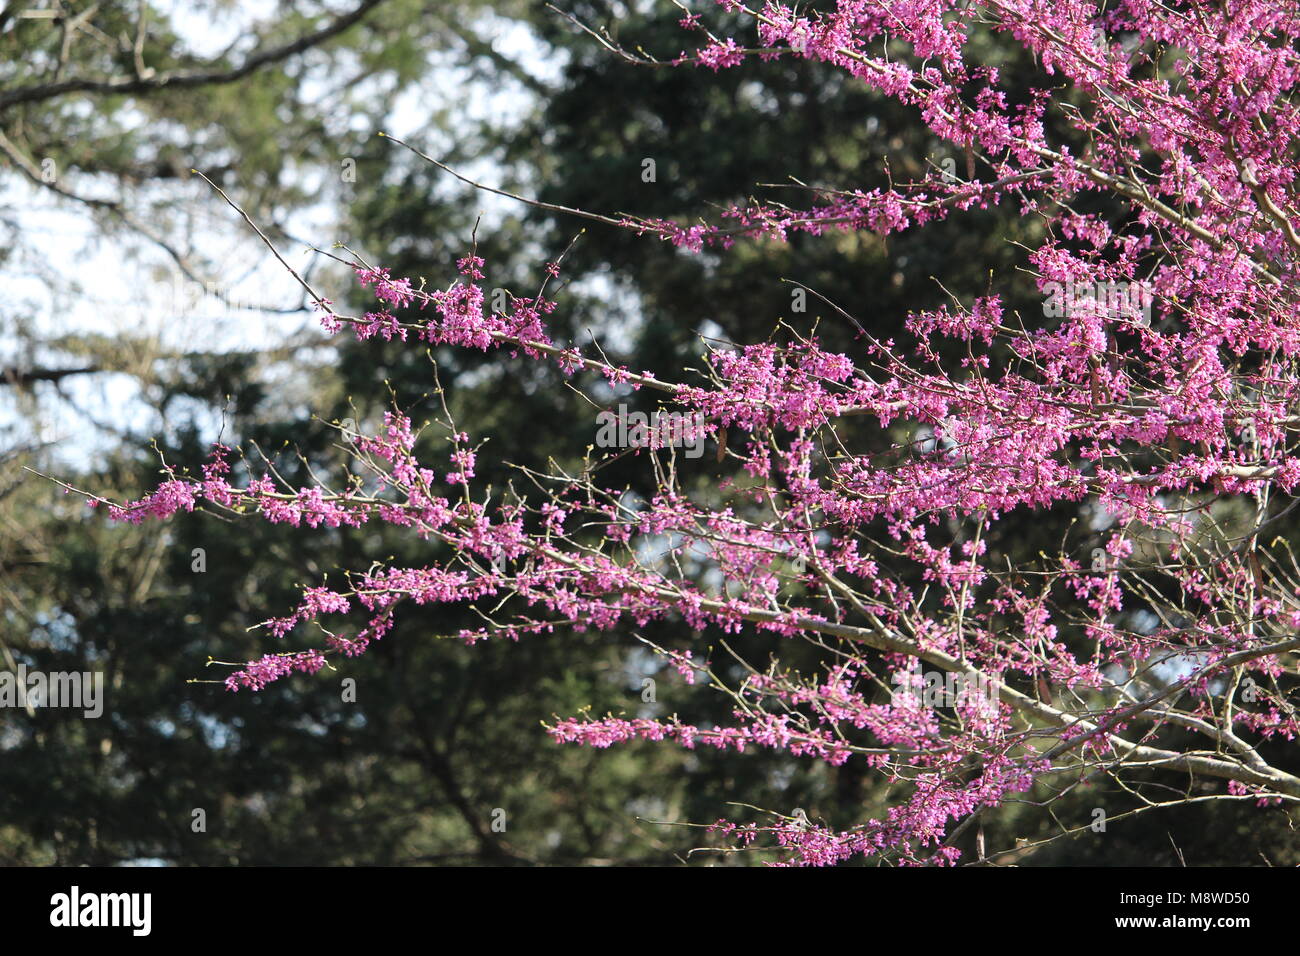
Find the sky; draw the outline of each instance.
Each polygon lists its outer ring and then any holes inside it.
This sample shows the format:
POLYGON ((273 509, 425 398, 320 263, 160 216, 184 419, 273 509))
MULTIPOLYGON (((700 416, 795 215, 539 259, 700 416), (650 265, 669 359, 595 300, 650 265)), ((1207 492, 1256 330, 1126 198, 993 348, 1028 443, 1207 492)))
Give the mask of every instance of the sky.
MULTIPOLYGON (((317 325, 310 312, 289 314, 228 306, 184 278, 161 250, 138 238, 121 235, 105 238, 85 207, 12 175, 0 178, 0 213, 16 219, 32 253, 3 271, 4 310, 33 318, 42 339, 68 334, 94 333, 116 337, 154 335, 164 349, 234 350, 267 348, 317 325), (75 282, 76 293, 55 298, 50 276, 75 282)), ((93 423, 150 435, 177 423, 159 421, 139 398, 136 380, 124 374, 100 374, 64 379, 67 401, 51 401, 47 387, 42 416, 30 419, 11 389, 0 389, 0 448, 34 429, 38 440, 52 443, 55 459, 70 463, 111 447, 116 438, 93 423)), ((220 287, 229 301, 285 308, 298 304, 303 296, 295 281, 235 213, 214 193, 209 204, 198 204, 199 219, 193 224, 197 251, 205 260, 221 264, 220 287)), ((456 102, 467 118, 511 125, 532 108, 531 94, 512 82, 483 83, 445 59, 434 64, 425 81, 402 94, 383 128, 436 156, 453 145, 426 128, 429 97, 450 88, 458 90, 456 102)), ((199 54, 210 55, 227 47, 253 20, 275 10, 268 0, 245 0, 224 16, 204 16, 188 3, 170 4, 171 23, 199 54)), ((557 76, 562 64, 545 59, 543 48, 522 24, 488 16, 477 24, 498 50, 524 64, 531 74, 547 80, 557 76)), ((328 249, 335 240, 336 208, 325 202, 296 212, 287 223, 290 233, 328 249)), ((10 328, 0 327, 0 364, 66 364, 57 354, 25 354, 10 328)), ((214 440, 221 425, 221 410, 190 405, 177 411, 197 421, 214 440)), ((480 193, 485 229, 512 211, 510 201, 480 193)), ((279 251, 299 272, 307 266, 310 249, 280 246, 279 251)), ((104 184, 81 179, 74 186, 79 193, 112 196, 104 184)), ((490 161, 465 171, 490 183, 496 178, 490 161)), ((449 180, 448 189, 469 189, 449 180)))

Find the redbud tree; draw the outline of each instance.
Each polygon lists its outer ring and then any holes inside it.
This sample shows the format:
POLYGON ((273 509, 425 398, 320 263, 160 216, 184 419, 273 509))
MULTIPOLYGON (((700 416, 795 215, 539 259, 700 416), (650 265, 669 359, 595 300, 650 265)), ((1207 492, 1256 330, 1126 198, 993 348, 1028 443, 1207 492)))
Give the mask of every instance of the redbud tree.
MULTIPOLYGON (((349 263, 375 306, 348 316, 304 281, 328 332, 490 352, 503 364, 542 363, 605 409, 634 391, 654 393, 667 418, 625 431, 624 448, 590 446, 502 491, 475 482, 483 440, 442 410, 422 426, 396 408, 373 427, 339 425, 353 466, 304 488, 232 461, 232 449, 217 445, 201 477, 175 473, 140 501, 103 504, 115 519, 137 522, 199 507, 310 528, 387 523, 442 547, 432 564, 345 569, 266 621, 269 653, 231 672, 226 688, 252 691, 338 666, 384 637, 408 604, 472 606, 483 624, 456 635, 465 641, 543 640, 558 629, 595 629, 625 640, 652 621, 677 641, 655 646, 695 693, 724 692, 735 705, 726 725, 584 713, 553 717, 547 730, 558 743, 605 748, 640 739, 677 747, 784 751, 801 761, 858 762, 888 784, 888 809, 840 829, 799 814, 709 825, 728 847, 770 850, 776 863, 962 862, 957 841, 990 810, 1015 799, 1045 806, 1101 778, 1140 789, 1144 810, 1196 800, 1288 805, 1300 800, 1300 779, 1275 764, 1300 729, 1296 708, 1300 569, 1277 523, 1295 508, 1300 460, 1292 455, 1300 414, 1297 157, 1300 10, 1275 0, 1051 0, 841 0, 820 13, 772 1, 759 8, 718 0, 733 31, 719 34, 683 8, 685 53, 668 63, 591 35, 632 68, 728 70, 753 57, 819 60, 907 106, 960 162, 939 162, 920 180, 877 189, 808 187, 801 203, 751 200, 689 224, 552 207, 697 253, 853 230, 884 237, 978 208, 1003 206, 1043 226, 1017 274, 991 276, 986 295, 898 318, 894 337, 872 335, 839 303, 821 303, 861 333, 847 355, 823 350, 814 331, 788 322, 766 343, 706 342, 699 369, 630 370, 601 348, 553 339, 547 323, 565 297, 548 294, 564 262, 539 267, 538 294, 493 302, 490 268, 470 246, 436 289, 356 257, 349 263), (719 642, 743 659, 747 636, 766 632, 816 646, 824 666, 812 674, 772 661, 751 661, 736 680, 709 655, 719 642), (974 61, 969 40, 983 31, 1024 46, 1038 67, 1036 88, 1004 89, 997 67, 974 61), (1012 560, 986 545, 999 523, 1072 519, 1058 549, 1012 560), (602 463, 635 454, 655 480, 650 498, 602 482, 602 463), (1026 289, 1042 303, 1041 315, 1003 306, 1026 289), (316 647, 306 623, 329 623, 316 647), (1072 129, 1072 144, 1053 140, 1051 129, 1072 129)), ((1096 823, 1063 820, 1067 833, 1096 823)))

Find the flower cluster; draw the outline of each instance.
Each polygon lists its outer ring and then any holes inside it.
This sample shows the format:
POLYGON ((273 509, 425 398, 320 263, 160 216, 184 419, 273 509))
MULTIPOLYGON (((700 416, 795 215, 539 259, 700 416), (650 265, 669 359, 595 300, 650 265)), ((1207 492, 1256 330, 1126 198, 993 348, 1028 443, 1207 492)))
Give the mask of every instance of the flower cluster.
POLYGON ((828 63, 909 107, 941 142, 974 158, 966 181, 940 174, 881 190, 830 189, 802 209, 754 200, 710 225, 626 218, 625 227, 691 249, 839 230, 893 234, 991 204, 1008 204, 1047 223, 1022 272, 978 299, 900 318, 901 341, 867 338, 849 355, 797 336, 712 354, 703 374, 637 372, 552 338, 543 321, 558 306, 542 296, 488 307, 485 260, 469 254, 448 286, 429 293, 379 267, 356 269, 381 306, 352 321, 317 302, 328 331, 484 350, 654 392, 700 420, 718 453, 689 466, 702 481, 680 482, 684 462, 655 470, 657 493, 643 501, 599 484, 598 470, 566 475, 533 499, 471 496, 481 446, 447 420, 441 477, 426 464, 431 444, 399 413, 351 438, 378 490, 281 487, 264 475, 235 485, 222 447, 197 481, 172 475, 141 501, 108 507, 111 518, 137 522, 209 505, 313 529, 386 522, 447 545, 448 561, 421 567, 372 567, 342 590, 308 587, 293 614, 267 622, 276 638, 321 615, 366 615, 347 638, 249 663, 226 684, 255 690, 295 672, 315 673, 330 653, 353 657, 390 631, 402 603, 474 605, 485 623, 458 635, 468 643, 572 629, 627 633, 654 621, 671 623, 683 646, 657 649, 687 683, 704 673, 736 702, 730 723, 716 727, 653 717, 556 718, 554 740, 603 748, 640 741, 741 751, 763 747, 834 765, 859 761, 904 794, 885 814, 843 831, 785 816, 769 827, 720 821, 714 832, 747 847, 765 840, 785 863, 829 865, 860 855, 905 864, 956 862, 955 834, 983 810, 1028 792, 1049 803, 1094 773, 1121 774, 1132 764, 1219 782, 1224 798, 1300 800, 1300 779, 1267 763, 1255 745, 1300 735, 1295 674, 1300 595, 1287 551, 1262 534, 1300 483, 1300 323, 1295 322, 1300 206, 1295 198, 1300 22, 1285 6, 1252 0, 1214 6, 1005 0, 843 0, 819 10, 768 0, 759 11, 721 0, 727 11, 752 20, 753 34, 713 37, 693 13, 682 24, 707 36, 682 62, 719 70, 738 66, 752 50, 828 63), (831 651, 820 674, 769 664, 724 689, 706 657, 717 636, 765 632, 831 651), (1023 44, 1043 70, 1041 87, 1016 97, 967 41, 987 29, 1023 44), (1012 529, 1042 517, 1069 525, 1057 553, 1019 556, 1012 529), (993 688, 993 699, 962 693, 935 706, 924 691, 952 681, 993 688), (1091 144, 1083 154, 1049 138, 1064 96, 1066 121, 1091 144), (1042 315, 1007 314, 1011 292, 1041 295, 1042 315), (1102 196, 1126 210, 1112 219, 1078 211, 1102 196), (1094 290, 1138 290, 1115 302, 1094 290))

